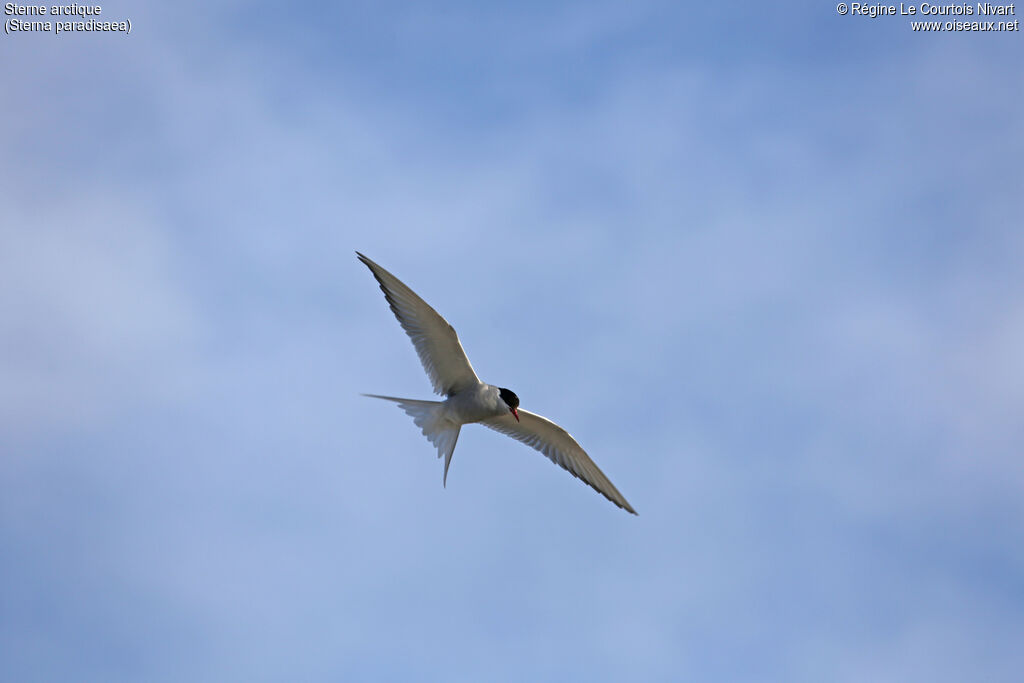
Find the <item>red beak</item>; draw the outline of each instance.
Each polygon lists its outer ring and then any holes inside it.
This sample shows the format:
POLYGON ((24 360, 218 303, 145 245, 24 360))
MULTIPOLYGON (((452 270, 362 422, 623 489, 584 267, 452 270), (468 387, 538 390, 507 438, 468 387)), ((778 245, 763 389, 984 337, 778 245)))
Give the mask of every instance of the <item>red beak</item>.
POLYGON ((520 421, 518 415, 517 409, 515 408, 510 408, 511 411, 518 423, 520 421))

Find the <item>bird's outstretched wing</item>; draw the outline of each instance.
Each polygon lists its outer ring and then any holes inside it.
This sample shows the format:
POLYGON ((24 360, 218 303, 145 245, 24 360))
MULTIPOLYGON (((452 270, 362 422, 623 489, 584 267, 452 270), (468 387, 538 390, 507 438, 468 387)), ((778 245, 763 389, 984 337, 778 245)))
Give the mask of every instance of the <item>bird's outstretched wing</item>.
POLYGON ((499 417, 482 420, 481 424, 511 437, 528 445, 542 453, 554 462, 589 485, 619 507, 633 514, 637 514, 624 497, 616 488, 569 433, 556 424, 543 417, 519 408, 518 413, 520 420, 517 422, 511 413, 499 417))
POLYGON ((358 259, 367 266, 377 281, 398 321, 412 341, 435 392, 446 396, 480 382, 465 353, 454 329, 446 320, 396 277, 361 253, 357 252, 358 259))

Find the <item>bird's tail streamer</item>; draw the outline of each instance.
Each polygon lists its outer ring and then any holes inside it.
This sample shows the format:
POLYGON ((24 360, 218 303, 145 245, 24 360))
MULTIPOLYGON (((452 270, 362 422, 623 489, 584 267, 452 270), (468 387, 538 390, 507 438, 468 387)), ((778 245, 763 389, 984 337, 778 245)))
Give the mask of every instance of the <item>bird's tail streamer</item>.
POLYGON ((443 481, 443 485, 446 486, 447 473, 460 431, 460 426, 444 418, 442 402, 435 401, 401 398, 371 394, 362 395, 394 402, 411 417, 427 438, 437 449, 439 458, 443 457, 445 461, 443 481))

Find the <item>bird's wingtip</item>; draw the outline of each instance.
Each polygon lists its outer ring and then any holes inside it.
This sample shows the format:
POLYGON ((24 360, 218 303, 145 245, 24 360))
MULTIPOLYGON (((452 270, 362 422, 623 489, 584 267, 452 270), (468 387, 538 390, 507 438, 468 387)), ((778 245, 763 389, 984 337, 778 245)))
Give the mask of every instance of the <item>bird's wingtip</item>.
POLYGON ((616 505, 625 511, 635 516, 639 516, 635 509, 623 498, 621 502, 612 500, 616 505))

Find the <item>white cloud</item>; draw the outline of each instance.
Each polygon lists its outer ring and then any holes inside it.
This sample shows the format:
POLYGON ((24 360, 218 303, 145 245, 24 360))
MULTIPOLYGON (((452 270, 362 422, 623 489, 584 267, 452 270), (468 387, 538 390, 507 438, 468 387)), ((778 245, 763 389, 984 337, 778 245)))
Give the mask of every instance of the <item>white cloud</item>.
POLYGON ((176 395, 188 386, 183 374, 201 331, 175 263, 176 257, 165 230, 146 209, 104 190, 59 196, 56 202, 33 201, 14 196, 5 196, 4 250, 0 256, 0 334, 4 344, 0 408, 7 433, 35 433, 82 426, 101 421, 128 401, 160 400, 176 395))
MULTIPOLYGON (((1017 465, 1006 455, 1021 438, 1013 407, 1020 404, 1022 324, 1013 258, 1022 245, 1007 236, 1020 168, 993 154, 998 144, 1020 147, 1020 119, 1002 119, 963 156, 950 155, 943 136, 961 121, 1021 109, 1011 90, 984 97, 1012 68, 975 82, 982 59, 927 50, 886 63, 885 74, 804 64, 747 71, 714 65, 625 63, 593 77, 585 99, 552 97, 544 87, 518 86, 532 100, 474 126, 340 63, 329 72, 302 68, 302 56, 232 41, 226 50, 201 31, 184 51, 170 22, 131 47, 129 67, 104 54, 133 127, 100 143, 67 131, 52 147, 27 115, 4 119, 41 143, 33 167, 62 190, 49 204, 10 190, 0 277, 4 350, 0 402, 7 428, 29 429, 40 445, 54 428, 92 434, 96 461, 82 459, 71 499, 53 512, 72 532, 106 541, 100 566, 118 568, 127 588, 97 579, 99 597, 131 613, 136 591, 149 599, 143 625, 177 620, 173 634, 209 633, 215 643, 193 670, 231 673, 242 658, 255 667, 364 668, 399 641, 416 642, 408 667, 486 673, 489 664, 567 666, 563 651, 598 651, 585 675, 688 672, 718 679, 749 672, 833 676, 852 663, 876 677, 936 672, 928 643, 944 643, 949 669, 974 661, 1013 661, 1012 647, 993 636, 1018 629, 1010 606, 991 609, 1007 628, 976 626, 959 602, 936 616, 929 590, 903 597, 921 575, 993 605, 1008 602, 1013 589, 959 565, 979 547, 1002 567, 1001 541, 979 523, 1005 511, 1008 538, 1020 536, 1017 465), (527 449, 489 433, 464 434, 446 491, 429 446, 399 412, 358 400, 357 391, 428 394, 413 352, 351 252, 358 247, 396 272, 451 319, 486 378, 520 378, 526 396, 576 433, 642 513, 638 520, 593 512, 589 491, 527 449), (119 409, 141 403, 147 419, 130 435, 119 409), (170 428, 161 409, 167 397, 186 405, 170 428), (963 232, 943 199, 972 220, 963 232)), ((567 30, 546 23, 540 39, 553 55, 585 53, 616 32, 604 15, 567 30)), ((1 472, 27 498, 60 490, 42 466, 1 472)), ((68 101, 33 90, 23 110, 70 112, 68 101)), ((72 66, 29 61, 23 85, 72 66)), ((14 528, 42 539, 52 528, 21 514, 14 528)), ((105 611, 87 597, 65 608, 82 620, 105 611)), ((99 94, 80 126, 108 121, 99 94)), ((25 553, 74 579, 77 565, 25 553)))

